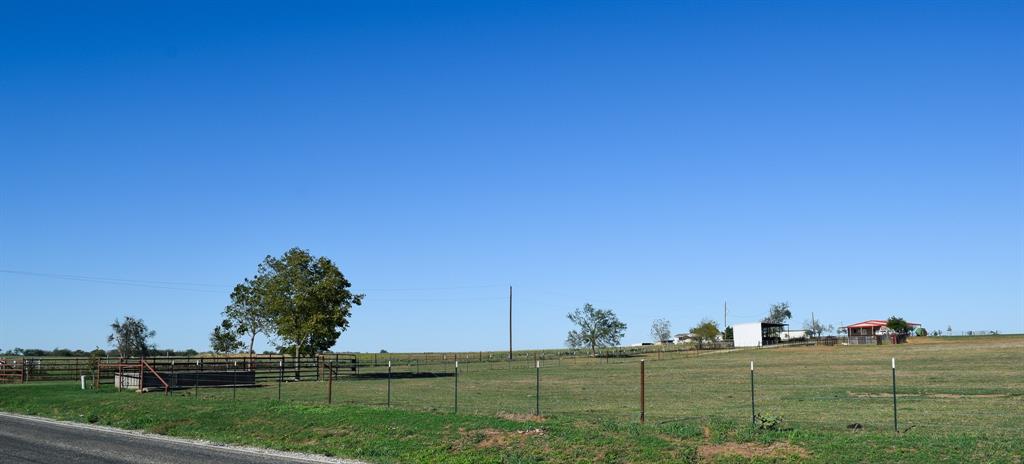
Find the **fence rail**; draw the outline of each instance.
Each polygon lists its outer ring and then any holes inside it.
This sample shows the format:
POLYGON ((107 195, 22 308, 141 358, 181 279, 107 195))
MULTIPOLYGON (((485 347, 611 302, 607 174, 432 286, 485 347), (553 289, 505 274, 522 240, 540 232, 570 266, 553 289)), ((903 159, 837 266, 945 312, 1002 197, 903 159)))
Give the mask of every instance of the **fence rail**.
MULTIPOLYGON (((157 356, 144 358, 155 370, 162 371, 254 370, 258 381, 275 381, 283 375, 287 380, 319 380, 325 377, 324 362, 332 361, 336 369, 335 375, 358 374, 361 369, 385 367, 390 362, 396 365, 409 365, 428 371, 453 362, 509 364, 526 361, 548 361, 573 363, 590 362, 612 363, 642 357, 661 360, 694 355, 702 351, 734 349, 731 341, 710 343, 702 347, 690 344, 678 345, 653 345, 599 349, 593 354, 586 350, 534 350, 514 351, 510 360, 507 352, 447 352, 425 353, 328 353, 297 358, 287 355, 157 356)), ((91 376, 95 374, 98 366, 118 363, 137 364, 140 358, 96 357, 9 357, 0 359, 0 383, 17 375, 20 381, 78 380, 82 375, 91 376)), ((816 343, 829 345, 847 343, 846 336, 817 339, 816 343)), ((775 346, 802 346, 810 342, 800 340, 775 346)), ((103 383, 111 383, 113 379, 102 379, 103 383)))

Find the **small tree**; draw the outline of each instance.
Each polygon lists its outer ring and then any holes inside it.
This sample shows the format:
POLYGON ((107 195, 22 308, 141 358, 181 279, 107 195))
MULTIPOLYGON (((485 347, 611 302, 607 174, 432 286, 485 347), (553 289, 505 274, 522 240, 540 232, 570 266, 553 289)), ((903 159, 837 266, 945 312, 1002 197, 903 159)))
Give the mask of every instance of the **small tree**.
POLYGON ((142 319, 137 319, 131 316, 125 316, 123 323, 117 319, 111 324, 112 332, 107 339, 108 343, 116 347, 120 357, 147 356, 153 347, 149 343, 149 339, 154 336, 156 332, 147 328, 142 319))
POLYGON ((697 342, 699 347, 703 348, 704 344, 710 342, 714 342, 720 333, 717 323, 708 319, 703 319, 696 327, 692 327, 690 331, 697 342))
POLYGON ((225 319, 220 325, 214 328, 210 336, 210 340, 211 350, 217 353, 231 353, 240 349, 245 345, 238 338, 236 330, 231 320, 225 319))
POLYGON ((727 326, 723 332, 723 339, 726 340, 732 340, 734 339, 734 335, 733 328, 732 326, 727 326))
POLYGON ((914 334, 917 336, 922 336, 920 337, 928 336, 929 334, 928 330, 922 327, 919 327, 915 329, 914 334))
POLYGON ((947 334, 947 335, 951 336, 953 331, 951 325, 948 325, 946 330, 947 334))
POLYGON ((907 322, 902 318, 895 316, 891 316, 887 321, 886 327, 892 331, 898 334, 907 334, 910 332, 910 328, 907 322))
POLYGON ((768 316, 761 321, 765 323, 771 323, 782 324, 792 317, 792 314, 790 310, 790 306, 788 302, 781 302, 771 305, 768 316))
POLYGON ((803 325, 803 329, 812 337, 819 337, 826 333, 831 333, 834 329, 833 325, 828 325, 822 324, 819 320, 813 319, 815 320, 806 320, 803 325))
POLYGON ((658 319, 653 322, 651 328, 651 336, 653 341, 656 342, 671 340, 671 322, 665 319, 658 319))
POLYGON ((567 345, 573 348, 589 347, 592 355, 596 354, 597 347, 617 346, 622 338, 627 327, 625 323, 621 322, 611 309, 597 309, 587 302, 582 309, 578 308, 567 315, 568 319, 577 325, 578 329, 569 331, 567 339, 567 345))
POLYGON ((264 293, 261 285, 266 284, 266 277, 257 276, 252 279, 246 279, 235 287, 231 294, 231 304, 226 307, 223 313, 227 320, 236 329, 231 332, 247 335, 248 339, 248 354, 254 354, 254 346, 255 338, 261 333, 268 335, 272 334, 274 329, 274 321, 272 315, 265 304, 264 293))

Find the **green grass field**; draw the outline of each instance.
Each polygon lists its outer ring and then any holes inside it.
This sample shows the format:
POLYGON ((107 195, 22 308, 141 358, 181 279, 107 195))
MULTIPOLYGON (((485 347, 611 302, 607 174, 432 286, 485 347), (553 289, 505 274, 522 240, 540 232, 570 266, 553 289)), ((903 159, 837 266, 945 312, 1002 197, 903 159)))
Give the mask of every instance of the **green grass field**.
MULTIPOLYGON (((827 462, 1022 462, 1024 443, 1024 336, 914 338, 909 345, 806 347, 694 353, 658 360, 654 355, 646 361, 646 424, 639 425, 639 359, 544 361, 541 371, 541 417, 532 417, 536 403, 536 373, 532 362, 459 364, 459 415, 453 414, 455 387, 450 365, 418 368, 437 372, 437 377, 406 377, 418 369, 413 365, 394 365, 391 410, 386 408, 387 382, 383 375, 363 375, 333 382, 333 405, 326 405, 328 383, 315 381, 283 383, 279 403, 277 384, 248 389, 201 389, 197 398, 191 390, 168 395, 79 390, 67 382, 0 386, 0 409, 191 437, 367 459, 376 462, 827 462), (750 360, 756 363, 756 411, 784 417, 784 430, 771 432, 750 430, 750 360), (893 434, 890 357, 896 357, 900 435, 893 434)), ((361 374, 383 374, 384 368, 360 370, 361 374)))

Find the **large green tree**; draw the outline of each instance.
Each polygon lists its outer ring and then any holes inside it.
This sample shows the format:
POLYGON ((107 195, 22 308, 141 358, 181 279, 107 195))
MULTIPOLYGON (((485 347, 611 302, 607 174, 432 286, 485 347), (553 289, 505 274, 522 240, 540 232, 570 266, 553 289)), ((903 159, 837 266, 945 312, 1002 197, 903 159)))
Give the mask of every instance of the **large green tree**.
POLYGON ((330 349, 348 326, 352 306, 361 304, 364 295, 351 293, 351 285, 336 265, 329 258, 313 256, 308 250, 292 248, 279 257, 267 256, 259 266, 254 288, 262 305, 273 323, 277 335, 285 346, 293 347, 296 357, 305 352, 311 354, 330 349))
POLYGON ((589 347, 592 354, 596 354, 597 347, 617 346, 622 338, 627 327, 625 323, 621 322, 611 309, 598 309, 587 303, 582 309, 578 308, 567 316, 570 321, 577 325, 577 329, 569 331, 566 343, 572 348, 589 347))

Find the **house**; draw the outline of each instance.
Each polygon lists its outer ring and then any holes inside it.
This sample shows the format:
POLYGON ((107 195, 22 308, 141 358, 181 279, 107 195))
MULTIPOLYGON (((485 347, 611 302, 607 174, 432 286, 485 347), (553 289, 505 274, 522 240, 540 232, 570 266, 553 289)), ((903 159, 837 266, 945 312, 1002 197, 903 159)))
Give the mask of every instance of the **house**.
POLYGON ((735 347, 754 347, 778 344, 783 340, 781 334, 786 324, 778 323, 755 322, 738 324, 733 326, 733 338, 735 347))
POLYGON ((675 344, 692 343, 694 339, 693 333, 681 333, 675 335, 675 344))
MULTIPOLYGON (((887 320, 869 320, 850 325, 844 327, 848 333, 849 344, 854 345, 860 345, 867 344, 871 345, 884 344, 896 344, 906 342, 907 334, 897 334, 887 328, 887 320)), ((910 330, 921 326, 921 324, 909 322, 907 324, 910 330)))
POLYGON ((808 337, 807 331, 803 330, 788 330, 780 332, 780 337, 782 341, 801 340, 807 339, 808 337))

